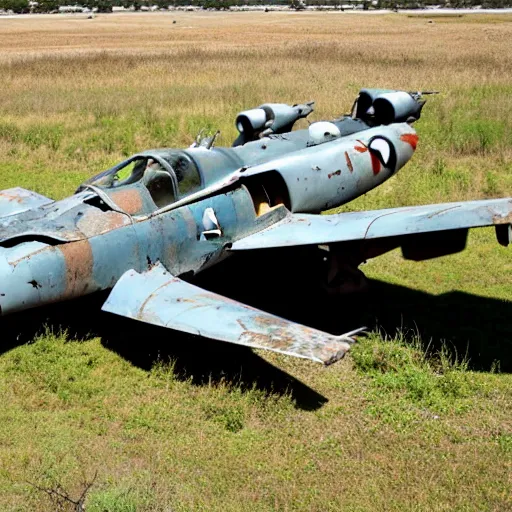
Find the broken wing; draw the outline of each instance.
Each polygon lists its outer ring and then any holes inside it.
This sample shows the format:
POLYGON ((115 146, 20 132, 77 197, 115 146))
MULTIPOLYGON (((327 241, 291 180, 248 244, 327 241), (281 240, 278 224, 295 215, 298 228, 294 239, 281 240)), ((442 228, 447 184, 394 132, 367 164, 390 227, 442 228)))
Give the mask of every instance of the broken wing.
POLYGON ((19 213, 27 210, 36 208, 53 202, 53 200, 34 192, 18 187, 0 191, 0 217, 5 217, 19 213))
POLYGON ((200 288, 171 275, 160 263, 148 271, 141 274, 132 269, 124 274, 113 289, 102 310, 148 323, 185 332, 255 348, 266 349, 323 363, 330 364, 343 357, 353 341, 351 337, 356 331, 339 336, 329 334, 283 319, 200 288))

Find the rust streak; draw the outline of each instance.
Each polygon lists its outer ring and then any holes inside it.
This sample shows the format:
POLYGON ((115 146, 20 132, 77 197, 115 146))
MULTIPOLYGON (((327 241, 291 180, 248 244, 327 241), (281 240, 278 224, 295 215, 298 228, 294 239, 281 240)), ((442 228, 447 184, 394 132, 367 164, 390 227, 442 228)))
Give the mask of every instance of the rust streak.
POLYGON ((188 303, 193 304, 197 306, 202 306, 201 304, 197 304, 197 302, 195 299, 191 298, 181 298, 180 297, 176 298, 176 300, 177 303, 188 303))
POLYGON ((14 194, 3 191, 4 192, 0 192, 0 198, 4 198, 8 201, 16 202, 20 204, 22 203, 25 198, 22 197, 14 194))
POLYGON ((104 212, 93 210, 87 210, 84 216, 78 221, 77 226, 80 231, 86 236, 89 237, 107 232, 121 227, 129 223, 125 215, 115 212, 104 212))
POLYGON ((419 138, 417 134, 409 133, 405 133, 407 134, 403 134, 400 136, 400 140, 408 144, 414 149, 415 151, 417 146, 419 138))
POLYGON ((105 231, 110 231, 121 227, 128 224, 127 218, 121 214, 114 212, 106 212, 106 217, 107 221, 104 228, 105 231))
POLYGON ((71 297, 81 295, 91 283, 93 270, 93 256, 91 247, 88 240, 80 240, 82 241, 73 242, 63 245, 58 248, 64 257, 66 269, 66 277, 65 275, 66 284, 65 297, 71 297))
POLYGON ((134 189, 129 190, 123 190, 115 191, 110 194, 110 198, 124 211, 129 214, 135 214, 143 210, 143 203, 142 198, 139 192, 134 189))
POLYGON ((26 260, 30 260, 32 258, 37 254, 41 253, 45 251, 53 251, 56 249, 52 246, 45 246, 35 251, 21 257, 16 260, 10 261, 10 265, 14 268, 19 264, 24 261, 26 260))
POLYGON ((247 327, 241 319, 237 319, 237 322, 244 331, 248 330, 247 329, 247 327))
MULTIPOLYGON (((159 286, 147 297, 141 305, 138 311, 136 316, 134 318, 142 320, 151 316, 146 314, 145 309, 150 301, 156 296, 159 291, 169 285, 173 281, 171 280, 159 286)), ((160 318, 157 317, 158 319, 156 323, 161 325, 160 318)))
POLYGON ((392 215, 398 212, 390 212, 388 213, 387 213, 379 215, 373 219, 371 221, 368 225, 364 235, 363 239, 366 239, 368 235, 370 229, 373 224, 380 219, 386 216, 392 215))
POLYGON ((459 208, 461 207, 458 205, 442 209, 434 212, 427 216, 428 219, 432 219, 434 217, 442 214, 448 211, 459 208))
POLYGON ((248 331, 244 331, 239 338, 239 342, 243 344, 250 344, 259 345, 260 347, 264 347, 273 346, 272 341, 270 336, 265 334, 248 331))
POLYGON ((262 315, 258 315, 251 320, 257 325, 264 327, 278 327, 285 328, 289 325, 287 321, 277 317, 269 317, 262 315))
POLYGON ((504 217, 503 217, 499 215, 494 215, 493 218, 493 224, 497 225, 500 224, 512 224, 512 213, 509 213, 509 214, 504 217))
POLYGON ((345 158, 347 166, 350 172, 352 173, 354 169, 349 155, 347 151, 345 151, 345 158))

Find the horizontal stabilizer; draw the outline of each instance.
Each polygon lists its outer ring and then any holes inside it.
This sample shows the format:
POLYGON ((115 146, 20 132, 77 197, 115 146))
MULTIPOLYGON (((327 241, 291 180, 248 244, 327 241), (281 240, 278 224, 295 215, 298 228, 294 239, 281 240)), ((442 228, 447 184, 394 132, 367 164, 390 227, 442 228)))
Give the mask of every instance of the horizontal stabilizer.
POLYGON ((42 206, 54 202, 53 200, 34 192, 18 187, 0 191, 0 218, 5 217, 42 206))
POLYGON ((148 271, 141 274, 132 269, 124 274, 113 289, 102 310, 144 322, 206 337, 261 349, 266 349, 323 363, 330 364, 342 358, 354 340, 350 337, 363 329, 339 336, 333 335, 289 321, 200 288, 171 275, 160 263, 148 271))
POLYGON ((231 250, 245 250, 307 245, 327 244, 338 242, 379 238, 477 227, 506 225, 512 223, 512 198, 448 203, 432 205, 407 207, 370 211, 350 212, 328 215, 300 214, 291 214, 269 228, 235 242, 232 246, 231 250))

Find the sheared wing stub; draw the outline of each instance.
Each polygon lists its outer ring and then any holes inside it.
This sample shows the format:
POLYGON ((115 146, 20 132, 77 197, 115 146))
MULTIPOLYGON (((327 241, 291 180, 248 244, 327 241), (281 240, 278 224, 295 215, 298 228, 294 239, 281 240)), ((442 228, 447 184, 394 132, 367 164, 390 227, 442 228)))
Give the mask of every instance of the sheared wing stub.
POLYGON ((394 236, 507 224, 512 221, 512 198, 449 203, 358 212, 349 212, 329 215, 291 214, 281 221, 262 231, 239 240, 233 244, 231 250, 243 250, 302 245, 323 244, 346 241, 380 238, 394 236))
POLYGON ((0 217, 5 217, 19 213, 30 209, 37 208, 46 204, 51 204, 53 200, 32 191, 27 190, 20 187, 13 188, 0 191, 0 217))
POLYGON ((147 272, 139 273, 134 270, 127 271, 117 283, 102 309, 109 312, 148 323, 210 338, 261 349, 266 349, 323 363, 330 364, 342 358, 354 340, 348 335, 336 336, 283 319, 211 292, 206 291, 169 274, 160 263, 147 272))

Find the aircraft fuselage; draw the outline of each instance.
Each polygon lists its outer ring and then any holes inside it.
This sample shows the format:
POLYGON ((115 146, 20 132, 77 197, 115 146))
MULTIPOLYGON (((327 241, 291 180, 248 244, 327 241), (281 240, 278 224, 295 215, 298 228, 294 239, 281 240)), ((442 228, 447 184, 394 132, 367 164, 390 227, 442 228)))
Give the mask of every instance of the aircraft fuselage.
MULTIPOLYGON (((12 206, 6 194, 0 202, 0 314, 6 314, 111 288, 128 269, 143 272, 159 261, 175 276, 201 271, 226 257, 233 242, 270 226, 284 217, 288 211, 316 213, 345 203, 374 188, 390 177, 410 159, 416 146, 417 136, 408 123, 370 128, 313 145, 306 130, 271 136, 233 148, 216 149, 194 148, 183 151, 198 168, 202 181, 201 190, 159 209, 144 185, 132 184, 105 191, 106 197, 87 187, 67 199, 2 216, 2 210, 12 206), (116 208, 108 209, 101 198, 111 201, 116 208)), ((148 158, 160 161, 159 152, 144 152, 148 158)))

